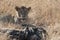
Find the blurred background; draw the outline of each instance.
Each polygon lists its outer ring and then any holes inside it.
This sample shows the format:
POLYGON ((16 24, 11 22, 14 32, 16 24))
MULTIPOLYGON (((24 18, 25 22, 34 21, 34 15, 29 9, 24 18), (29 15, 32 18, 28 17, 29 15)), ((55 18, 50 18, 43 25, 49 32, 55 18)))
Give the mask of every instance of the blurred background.
MULTIPOLYGON (((42 23, 45 27, 46 31, 47 31, 49 36, 48 39, 49 40, 60 40, 60 0, 0 0, 0 18, 6 15, 12 14, 10 15, 17 17, 17 12, 15 8, 16 6, 20 7, 23 6, 27 7, 31 7, 31 9, 28 16, 29 17, 28 22, 35 25, 40 26, 42 23)), ((11 24, 9 23, 0 22, 0 28, 5 28, 14 29, 18 29, 19 28, 18 25, 11 24)), ((5 36, 1 34, 0 39, 0 40, 4 40, 7 38, 5 36), (5 38, 2 38, 3 37, 5 38)))

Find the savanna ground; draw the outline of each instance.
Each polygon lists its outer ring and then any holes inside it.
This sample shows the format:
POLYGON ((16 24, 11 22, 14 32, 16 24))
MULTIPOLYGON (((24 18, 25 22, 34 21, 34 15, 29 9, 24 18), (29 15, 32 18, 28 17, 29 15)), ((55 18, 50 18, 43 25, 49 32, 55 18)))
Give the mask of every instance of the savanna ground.
MULTIPOLYGON (((11 14, 12 16, 16 16, 17 12, 15 9, 16 6, 21 7, 22 6, 31 7, 31 9, 28 16, 29 16, 29 20, 28 18, 29 22, 29 23, 39 26, 41 23, 46 26, 46 28, 45 26, 47 33, 48 31, 48 38, 47 36, 48 39, 46 40, 60 40, 60 0, 0 0, 0 16, 5 16, 3 15, 11 14)), ((17 29, 20 28, 15 25, 7 23, 1 23, 0 21, 0 28, 6 28, 13 29, 17 29)), ((0 40, 6 40, 7 39, 6 34, 4 35, 5 34, 0 34, 0 40)))

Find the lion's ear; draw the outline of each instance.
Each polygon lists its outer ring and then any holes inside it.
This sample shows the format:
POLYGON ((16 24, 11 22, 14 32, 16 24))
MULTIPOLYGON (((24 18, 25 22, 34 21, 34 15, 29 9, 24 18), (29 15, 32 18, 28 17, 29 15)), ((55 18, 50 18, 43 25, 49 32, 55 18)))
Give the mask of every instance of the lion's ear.
POLYGON ((20 8, 16 6, 15 8, 17 12, 18 10, 19 12, 20 8))
POLYGON ((28 10, 29 12, 31 9, 31 7, 29 7, 28 10))

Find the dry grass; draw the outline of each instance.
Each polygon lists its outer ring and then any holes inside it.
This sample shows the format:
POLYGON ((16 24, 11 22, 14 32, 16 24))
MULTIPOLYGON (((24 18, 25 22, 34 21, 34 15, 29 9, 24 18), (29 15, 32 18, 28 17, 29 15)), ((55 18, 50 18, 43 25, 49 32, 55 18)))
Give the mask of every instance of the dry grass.
MULTIPOLYGON (((46 25, 46 29, 49 35, 49 40, 60 40, 60 0, 0 0, 0 15, 12 14, 12 16, 14 15, 15 17, 17 12, 16 11, 15 8, 17 6, 21 7, 21 6, 31 7, 31 10, 29 14, 29 17, 30 19, 28 19, 30 24, 31 23, 31 24, 40 25, 42 22, 44 25, 46 25)), ((3 28, 5 27, 5 28, 15 28, 15 25, 8 24, 6 25, 6 24, 2 24, 3 26, 1 26, 3 28)), ((4 39, 5 37, 2 39, 2 37, 0 37, 1 38, 1 40, 6 40, 4 39)), ((16 28, 17 28, 17 27, 16 28)), ((3 36, 3 35, 2 35, 3 36)))

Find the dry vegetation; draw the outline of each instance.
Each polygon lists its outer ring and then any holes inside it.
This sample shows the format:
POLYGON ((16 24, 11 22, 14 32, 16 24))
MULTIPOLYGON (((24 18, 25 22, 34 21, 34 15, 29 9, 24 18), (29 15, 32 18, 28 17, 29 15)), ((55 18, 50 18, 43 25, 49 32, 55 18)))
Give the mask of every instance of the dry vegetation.
MULTIPOLYGON (((0 17, 2 15, 3 16, 7 14, 11 14, 12 16, 16 16, 16 12, 17 13, 15 9, 16 6, 22 7, 21 6, 31 7, 31 10, 29 14, 29 20, 28 18, 29 22, 29 23, 37 25, 40 25, 41 23, 45 25, 46 27, 47 33, 48 31, 49 39, 47 40, 60 40, 60 7, 59 3, 60 5, 60 0, 0 0, 0 17)), ((0 28, 15 28, 16 29, 18 27, 14 27, 17 25, 8 24, 5 24, 0 22, 0 28)), ((1 35, 0 38, 0 40, 5 40, 6 39, 5 36, 1 35)))

